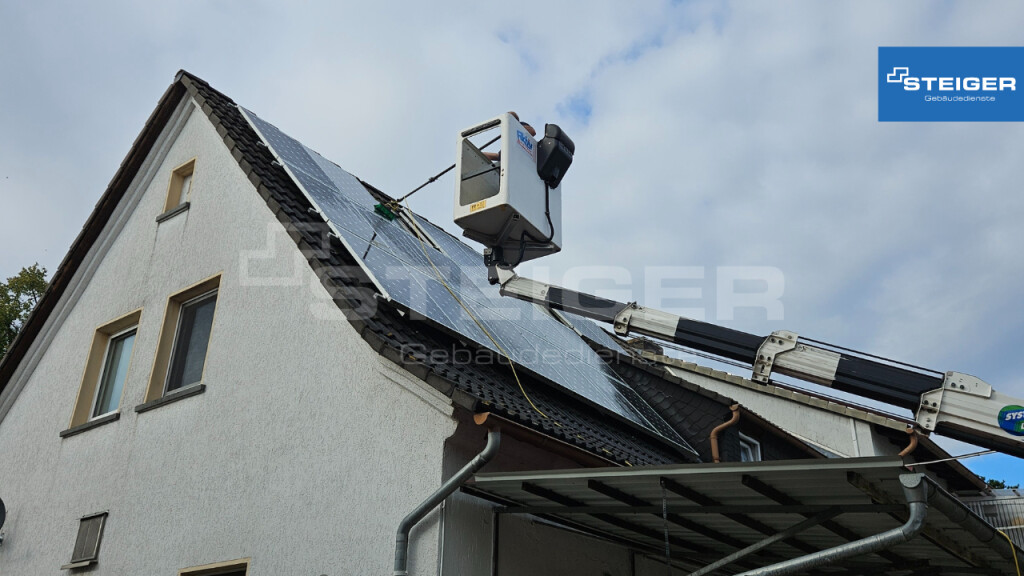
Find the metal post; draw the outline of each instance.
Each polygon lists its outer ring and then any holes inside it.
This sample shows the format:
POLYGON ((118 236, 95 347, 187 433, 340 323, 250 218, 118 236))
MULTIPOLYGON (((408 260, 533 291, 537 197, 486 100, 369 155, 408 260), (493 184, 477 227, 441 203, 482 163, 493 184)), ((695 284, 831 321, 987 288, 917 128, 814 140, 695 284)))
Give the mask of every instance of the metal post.
POLYGON ((784 530, 724 557, 717 561, 689 574, 689 576, 703 576, 767 547, 775 543, 786 539, 807 529, 818 525, 840 514, 840 510, 836 508, 824 511, 784 530))
POLYGON ((501 515, 497 513, 497 508, 492 508, 492 515, 491 566, 490 576, 497 576, 499 567, 499 523, 501 515))
POLYGON ((852 557, 868 554, 889 548, 912 539, 923 529, 927 508, 927 490, 928 486, 923 474, 904 474, 899 477, 909 509, 909 516, 906 523, 894 529, 832 548, 742 573, 736 576, 781 576, 798 573, 814 568, 833 564, 852 557))

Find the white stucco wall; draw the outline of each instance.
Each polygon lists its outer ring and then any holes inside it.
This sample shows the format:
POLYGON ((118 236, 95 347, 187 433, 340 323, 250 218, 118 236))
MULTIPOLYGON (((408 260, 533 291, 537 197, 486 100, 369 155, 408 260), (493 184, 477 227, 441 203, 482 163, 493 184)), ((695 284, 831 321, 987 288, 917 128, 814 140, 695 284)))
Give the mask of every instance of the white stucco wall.
MULTIPOLYGON (((0 561, 0 575, 56 574, 70 559, 81 515, 109 510, 96 575, 173 574, 186 567, 250 557, 252 576, 377 574, 390 572, 398 520, 441 483, 443 441, 456 430, 449 401, 374 353, 336 309, 281 226, 247 180, 203 113, 191 113, 163 156, 154 159, 154 177, 121 204, 137 203, 91 275, 82 270, 84 288, 52 333, 22 387, 0 424, 0 495, 9 507, 0 561), (139 414, 132 409, 144 400, 168 295, 217 273, 223 273, 204 376, 207 392, 139 414), (95 328, 140 306, 143 310, 117 421, 62 440, 57 434, 68 427, 95 328), (190 210, 158 225, 171 169, 197 156, 190 210)), ((414 531, 411 568, 416 575, 437 572, 436 514, 414 531)))

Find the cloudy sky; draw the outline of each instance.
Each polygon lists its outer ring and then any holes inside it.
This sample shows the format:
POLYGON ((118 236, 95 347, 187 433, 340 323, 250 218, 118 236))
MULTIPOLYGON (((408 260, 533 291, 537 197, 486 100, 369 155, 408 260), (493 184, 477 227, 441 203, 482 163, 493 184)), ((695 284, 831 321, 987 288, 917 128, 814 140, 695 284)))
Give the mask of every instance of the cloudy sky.
MULTIPOLYGON (((1024 317, 1019 297, 1024 291, 1024 196, 1024 128, 1018 123, 877 123, 877 47, 1024 45, 1024 4, 1017 2, 643 2, 387 3, 175 2, 38 2, 0 2, 0 278, 37 261, 53 272, 177 69, 185 68, 348 170, 397 197, 454 161, 455 135, 461 129, 512 108, 536 125, 559 123, 578 145, 575 163, 564 183, 564 251, 523 270, 557 282, 584 280, 583 289, 628 291, 649 305, 704 310, 706 319, 763 335, 777 328, 943 370, 970 372, 1017 396, 1024 396, 1024 317), (784 279, 784 318, 770 320, 764 310, 741 310, 730 320, 717 312, 720 267, 776 268, 784 279), (653 268, 691 279, 652 286, 653 268), (700 298, 679 301, 678 287, 700 288, 700 298)), ((436 222, 450 226, 452 181, 449 177, 413 196, 412 206, 436 222)), ((1016 459, 996 456, 969 461, 981 474, 1023 481, 1024 469, 1016 459)), ((947 442, 954 453, 970 448, 947 442)))

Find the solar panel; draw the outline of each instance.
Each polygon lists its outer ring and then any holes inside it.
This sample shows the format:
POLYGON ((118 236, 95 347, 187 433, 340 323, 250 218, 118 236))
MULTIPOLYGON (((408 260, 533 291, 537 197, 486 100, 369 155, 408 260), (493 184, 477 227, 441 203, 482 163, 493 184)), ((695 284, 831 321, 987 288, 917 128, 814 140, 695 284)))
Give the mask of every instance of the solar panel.
POLYGON ((582 316, 573 313, 561 311, 561 314, 565 317, 569 324, 586 337, 607 349, 622 353, 626 352, 622 346, 595 322, 582 316))
MULTIPOLYGON (((372 212, 376 201, 358 179, 247 110, 243 112, 277 158, 375 278, 388 297, 428 319, 481 346, 509 356, 515 363, 583 398, 692 451, 688 444, 627 384, 617 376, 575 332, 538 305, 500 296, 496 288, 488 284, 481 254, 428 221, 416 216, 416 223, 440 249, 421 241, 402 219, 389 221, 372 212)), ((600 330, 591 324, 586 328, 589 334, 600 330)))
POLYGON ((288 167, 293 176, 299 180, 302 187, 311 193, 310 188, 326 191, 328 197, 340 192, 342 196, 355 202, 373 205, 374 199, 355 177, 299 142, 283 133, 271 124, 264 121, 250 111, 242 109, 245 114, 278 159, 288 167))

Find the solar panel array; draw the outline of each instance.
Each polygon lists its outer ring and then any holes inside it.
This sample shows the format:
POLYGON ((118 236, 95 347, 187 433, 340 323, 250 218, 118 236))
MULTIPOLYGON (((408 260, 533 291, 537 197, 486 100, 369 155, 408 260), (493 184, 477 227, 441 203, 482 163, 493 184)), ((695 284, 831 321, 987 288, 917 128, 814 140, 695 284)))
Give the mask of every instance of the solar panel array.
MULTIPOLYGON (((393 300, 481 346, 509 356, 518 365, 586 399, 689 450, 693 449, 626 383, 613 372, 576 333, 539 306, 499 295, 496 287, 488 284, 481 254, 425 219, 416 216, 416 223, 440 249, 421 241, 402 219, 390 221, 373 212, 376 201, 358 179, 247 110, 242 111, 277 158, 375 278, 382 289, 393 300), (462 306, 472 310, 471 317, 462 306)), ((583 332, 601 343, 615 343, 587 318, 575 317, 570 321, 583 332)))

